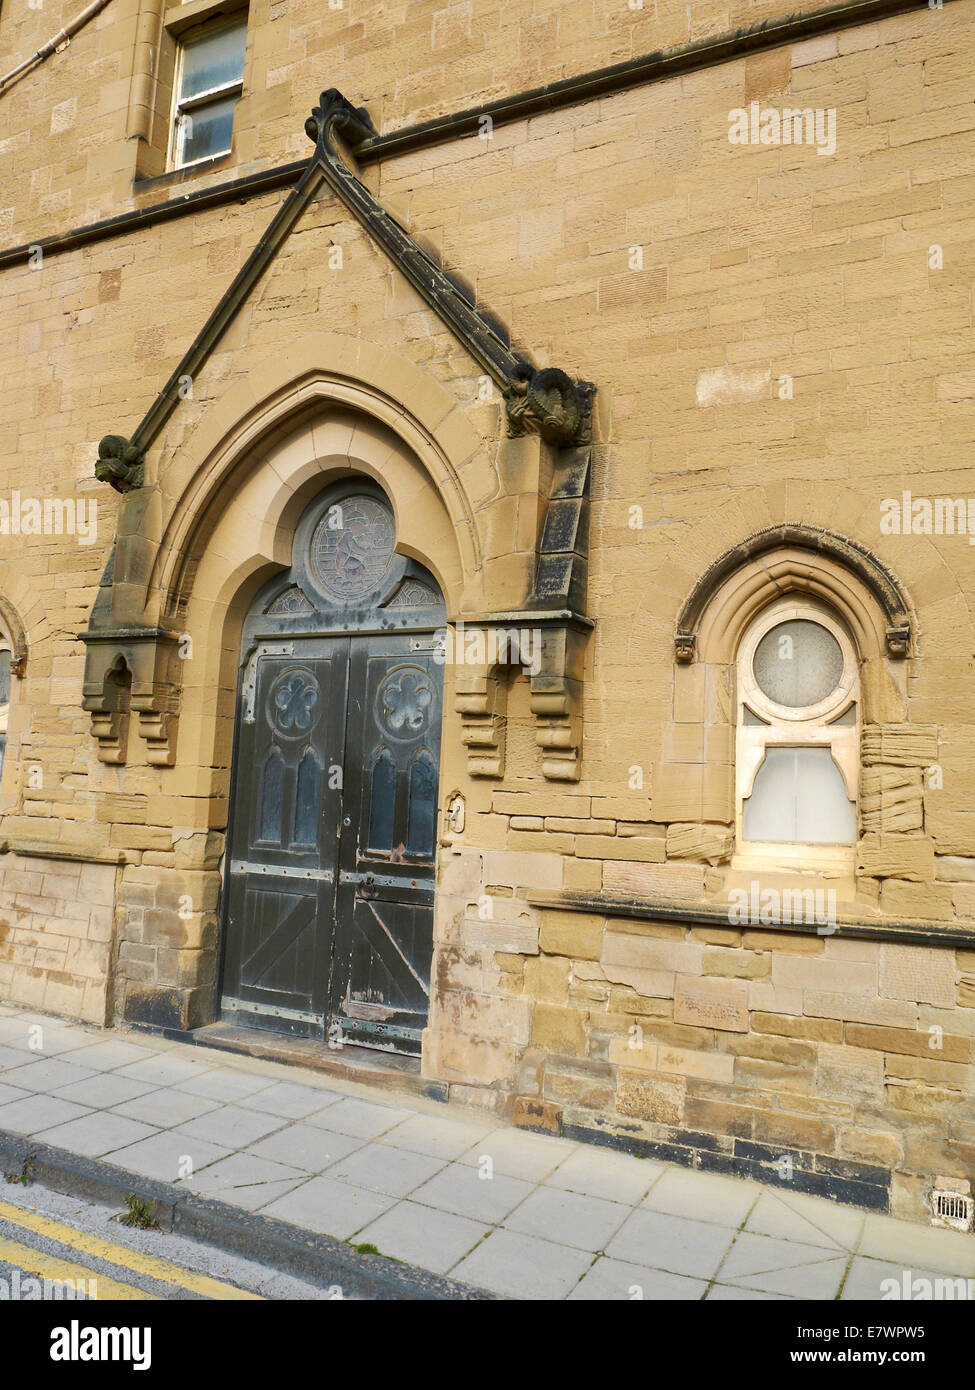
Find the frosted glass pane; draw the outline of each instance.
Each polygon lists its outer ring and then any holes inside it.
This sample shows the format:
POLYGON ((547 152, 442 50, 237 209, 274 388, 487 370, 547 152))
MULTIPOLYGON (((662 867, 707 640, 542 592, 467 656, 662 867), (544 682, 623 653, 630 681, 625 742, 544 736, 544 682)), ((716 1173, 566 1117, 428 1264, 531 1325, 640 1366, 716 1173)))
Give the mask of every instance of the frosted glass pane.
POLYGON ((236 99, 231 97, 212 102, 194 109, 182 117, 184 125, 183 150, 183 162, 188 163, 229 151, 232 145, 233 121, 236 99))
POLYGON ((843 657, 839 644, 827 629, 812 621, 799 619, 779 623, 763 637, 756 648, 753 664, 755 679, 768 698, 781 705, 793 708, 816 704, 834 690, 842 675, 843 657))
POLYGON ((830 721, 830 725, 847 726, 852 726, 856 724, 857 714, 857 707, 855 702, 841 715, 835 719, 830 721))
POLYGON ((184 47, 181 94, 183 100, 204 92, 242 80, 246 35, 246 23, 208 36, 184 47))
POLYGON ((853 844, 855 837, 855 811, 847 796, 842 776, 827 748, 769 748, 755 779, 752 794, 743 805, 743 836, 746 841, 822 844, 853 844))
POLYGON ((763 719, 758 716, 746 706, 743 709, 742 723, 747 726, 756 726, 769 727, 769 721, 763 719))

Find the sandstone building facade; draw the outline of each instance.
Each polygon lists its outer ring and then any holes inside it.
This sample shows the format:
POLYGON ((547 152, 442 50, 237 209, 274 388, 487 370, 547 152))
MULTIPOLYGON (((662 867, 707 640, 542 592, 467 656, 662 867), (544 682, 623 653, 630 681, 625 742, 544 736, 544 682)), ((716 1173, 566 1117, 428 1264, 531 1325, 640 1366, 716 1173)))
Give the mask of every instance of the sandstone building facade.
POLYGON ((364 0, 47 1, 0 11, 0 501, 0 998, 83 1020, 277 1046, 281 1037, 333 1058, 385 1053, 430 1093, 541 1127, 927 1220, 933 1182, 975 1178, 975 754, 973 666, 975 137, 975 1, 836 0, 832 5, 426 0, 383 6, 364 0))

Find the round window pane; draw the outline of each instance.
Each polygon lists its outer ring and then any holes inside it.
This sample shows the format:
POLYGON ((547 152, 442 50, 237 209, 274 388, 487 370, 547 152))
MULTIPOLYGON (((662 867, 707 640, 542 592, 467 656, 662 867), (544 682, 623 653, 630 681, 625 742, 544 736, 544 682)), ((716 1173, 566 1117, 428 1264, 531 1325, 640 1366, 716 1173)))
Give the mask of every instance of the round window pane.
POLYGON ((755 652, 752 668, 759 687, 771 701, 786 707, 797 708, 815 705, 831 693, 839 683, 843 669, 843 653, 835 637, 824 627, 814 621, 798 619, 786 621, 775 626, 760 640, 755 652))

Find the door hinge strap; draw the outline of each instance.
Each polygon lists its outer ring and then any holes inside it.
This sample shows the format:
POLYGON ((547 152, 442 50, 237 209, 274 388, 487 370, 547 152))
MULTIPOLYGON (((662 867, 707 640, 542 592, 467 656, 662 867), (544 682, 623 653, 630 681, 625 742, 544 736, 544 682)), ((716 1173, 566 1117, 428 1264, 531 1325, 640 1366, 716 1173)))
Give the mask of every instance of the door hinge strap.
POLYGON ((232 860, 230 867, 232 874, 245 874, 304 879, 326 882, 333 882, 333 871, 330 869, 260 864, 242 860, 232 860))
POLYGON ((240 1012, 277 1017, 292 1020, 324 1025, 325 1015, 278 1006, 270 1006, 223 996, 221 1000, 222 1010, 228 1012, 240 1012))
POLYGON ((424 889, 433 890, 435 884, 429 879, 413 879, 401 876, 395 876, 339 870, 339 883, 365 884, 371 887, 390 887, 400 889, 424 889))

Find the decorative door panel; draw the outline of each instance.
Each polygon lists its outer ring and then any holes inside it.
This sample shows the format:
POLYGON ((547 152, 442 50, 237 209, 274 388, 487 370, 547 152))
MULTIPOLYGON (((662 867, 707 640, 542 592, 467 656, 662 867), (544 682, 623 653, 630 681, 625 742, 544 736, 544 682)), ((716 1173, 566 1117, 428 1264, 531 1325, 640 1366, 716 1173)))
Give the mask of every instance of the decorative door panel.
POLYGON ((223 1010, 246 1023, 304 1035, 317 1035, 324 1026, 327 1004, 341 800, 341 768, 348 661, 348 638, 265 644, 255 652, 242 677, 234 798, 236 812, 231 832, 223 1010))
POLYGON ((381 1047, 418 1051, 429 1002, 436 837, 437 794, 443 669, 434 659, 434 638, 400 634, 355 639, 351 650, 347 740, 348 770, 338 889, 332 1016, 347 1038, 381 1047))

